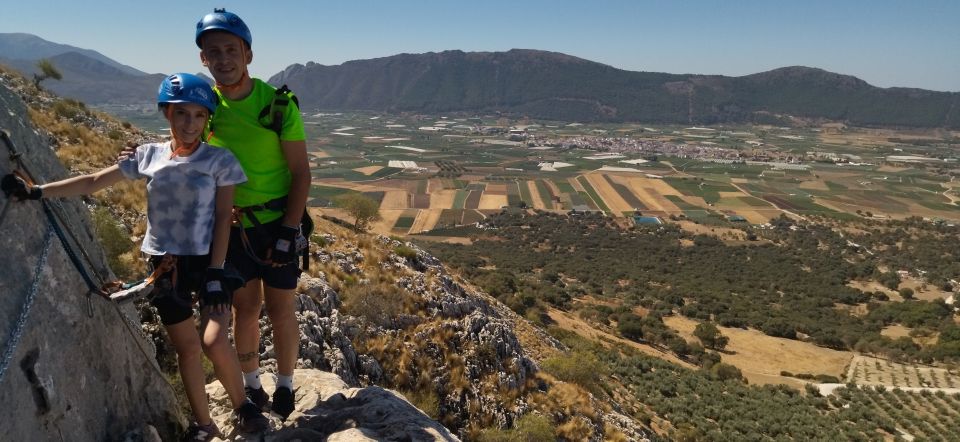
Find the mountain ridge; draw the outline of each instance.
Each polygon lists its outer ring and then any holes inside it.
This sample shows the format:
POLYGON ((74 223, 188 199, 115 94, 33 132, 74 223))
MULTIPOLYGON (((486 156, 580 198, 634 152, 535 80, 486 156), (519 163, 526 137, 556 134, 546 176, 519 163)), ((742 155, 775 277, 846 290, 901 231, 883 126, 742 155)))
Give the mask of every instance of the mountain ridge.
MULTIPOLYGON (((387 112, 456 113, 504 114, 552 120, 595 122, 640 122, 670 124, 709 124, 742 123, 789 125, 801 121, 837 121, 864 126, 960 128, 960 113, 952 111, 960 104, 960 92, 941 92, 902 87, 880 88, 856 77, 803 66, 790 66, 737 77, 714 75, 629 71, 562 53, 531 49, 513 49, 503 52, 468 52, 453 50, 417 54, 407 53, 369 59, 351 60, 338 65, 324 65, 313 62, 292 64, 267 80, 274 85, 286 84, 297 93, 304 110, 350 110, 387 112)), ((129 73, 121 64, 96 58, 101 54, 87 50, 61 52, 68 46, 47 42, 49 48, 36 54, 62 51, 51 58, 64 75, 64 81, 48 81, 43 84, 59 94, 94 104, 150 104, 160 74, 129 73)), ((23 51, 11 49, 11 40, 39 43, 23 34, 0 34, 0 60, 28 75, 36 71, 35 60, 16 60, 23 51)))
POLYGON ((306 108, 426 112, 501 112, 558 120, 700 124, 739 122, 788 124, 790 117, 847 121, 853 124, 922 127, 960 127, 960 119, 950 111, 960 100, 960 93, 937 92, 913 88, 878 88, 856 77, 803 66, 791 66, 739 77, 628 71, 567 55, 545 51, 515 49, 505 52, 475 52, 451 51, 398 55, 365 60, 353 60, 332 67, 313 63, 292 65, 269 80, 274 84, 288 84, 300 97, 306 108))
POLYGON ((35 35, 27 33, 0 33, 0 53, 6 58, 13 60, 23 60, 34 61, 38 59, 52 57, 70 52, 76 52, 109 65, 129 75, 146 75, 148 74, 130 66, 120 63, 94 50, 81 48, 70 45, 51 42, 35 35))

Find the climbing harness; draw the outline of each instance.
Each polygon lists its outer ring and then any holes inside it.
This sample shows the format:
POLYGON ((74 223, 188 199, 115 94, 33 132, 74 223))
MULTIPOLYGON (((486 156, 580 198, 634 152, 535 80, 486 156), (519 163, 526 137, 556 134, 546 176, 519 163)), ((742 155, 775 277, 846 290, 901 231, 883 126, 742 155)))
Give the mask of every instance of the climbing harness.
MULTIPOLYGON (((283 196, 258 205, 239 207, 234 207, 234 228, 239 228, 241 241, 245 254, 260 266, 269 266, 273 262, 259 257, 249 238, 241 221, 241 215, 246 217, 261 236, 266 236, 266 232, 263 226, 256 217, 255 212, 259 211, 268 210, 286 212, 287 196, 283 196)), ((300 233, 297 235, 295 249, 302 259, 302 270, 309 270, 309 238, 314 228, 314 222, 305 208, 299 226, 300 233)))
POLYGON ((21 338, 28 317, 39 287, 40 277, 47 260, 51 246, 54 233, 53 228, 49 227, 45 235, 44 244, 40 258, 35 267, 32 283, 17 320, 13 327, 7 344, 0 358, 0 380, 1 382, 21 338))
POLYGON ((168 272, 174 272, 173 280, 176 281, 176 256, 168 254, 162 257, 160 264, 156 266, 150 275, 146 278, 140 281, 132 283, 123 283, 119 281, 111 283, 105 288, 108 293, 115 289, 119 291, 109 293, 109 298, 117 303, 121 303, 141 298, 152 294, 155 282, 163 275, 168 272))

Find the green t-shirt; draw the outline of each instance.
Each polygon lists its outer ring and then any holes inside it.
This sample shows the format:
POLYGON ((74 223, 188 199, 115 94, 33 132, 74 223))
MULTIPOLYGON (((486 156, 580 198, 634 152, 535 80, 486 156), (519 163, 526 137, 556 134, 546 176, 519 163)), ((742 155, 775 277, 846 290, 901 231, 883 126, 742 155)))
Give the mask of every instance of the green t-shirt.
MULTIPOLYGON (((298 107, 292 101, 287 105, 280 138, 274 131, 262 126, 258 120, 259 113, 274 100, 276 88, 254 77, 252 92, 242 100, 234 101, 223 96, 219 90, 215 90, 219 97, 219 105, 211 121, 208 144, 229 149, 239 161, 248 179, 245 183, 236 186, 234 204, 239 207, 259 205, 288 194, 291 183, 291 174, 279 141, 300 141, 306 138, 302 119, 298 107)), ((260 211, 255 214, 260 222, 270 222, 283 216, 281 211, 260 211)))

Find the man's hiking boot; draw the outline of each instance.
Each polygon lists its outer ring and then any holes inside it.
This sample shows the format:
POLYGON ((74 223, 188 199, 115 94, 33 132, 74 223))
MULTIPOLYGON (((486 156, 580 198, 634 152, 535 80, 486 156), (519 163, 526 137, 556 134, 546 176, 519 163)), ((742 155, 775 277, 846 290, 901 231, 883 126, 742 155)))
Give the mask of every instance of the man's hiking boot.
POLYGON ((248 399, 252 402, 259 408, 264 411, 269 401, 269 397, 262 387, 255 389, 248 386, 245 389, 245 394, 248 399))
POLYGON ((181 440, 185 442, 210 441, 214 438, 222 435, 215 423, 212 422, 207 425, 192 424, 188 427, 187 431, 181 440))
POLYGON ((234 412, 235 423, 237 431, 244 433, 259 433, 269 428, 270 424, 268 418, 262 414, 261 410, 256 405, 248 401, 234 412))
POLYGON ((280 416, 281 421, 285 421, 289 415, 293 412, 295 407, 293 391, 286 387, 277 387, 273 395, 272 411, 280 416))

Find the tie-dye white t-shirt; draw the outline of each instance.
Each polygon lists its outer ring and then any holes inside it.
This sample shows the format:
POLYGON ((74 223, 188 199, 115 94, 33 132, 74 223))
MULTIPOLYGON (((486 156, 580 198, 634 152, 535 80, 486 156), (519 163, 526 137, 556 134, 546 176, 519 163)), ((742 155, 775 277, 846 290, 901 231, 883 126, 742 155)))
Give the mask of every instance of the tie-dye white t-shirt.
POLYGON ((117 163, 126 178, 134 179, 147 178, 147 227, 141 250, 148 255, 204 255, 209 253, 213 232, 216 188, 245 182, 247 179, 238 161, 230 151, 203 143, 189 156, 171 158, 171 142, 143 144, 137 148, 135 154, 117 163))

